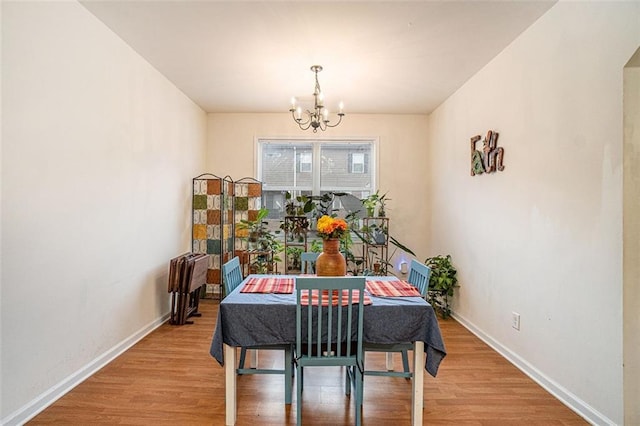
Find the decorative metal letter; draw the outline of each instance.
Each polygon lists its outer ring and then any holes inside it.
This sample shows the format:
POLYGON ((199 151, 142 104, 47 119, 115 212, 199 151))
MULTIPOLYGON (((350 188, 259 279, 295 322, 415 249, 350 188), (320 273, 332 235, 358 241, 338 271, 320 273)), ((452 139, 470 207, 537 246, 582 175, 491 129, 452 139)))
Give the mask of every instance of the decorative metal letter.
POLYGON ((504 167, 503 163, 504 149, 501 147, 497 147, 497 140, 500 133, 489 130, 483 142, 483 146, 482 151, 476 149, 477 142, 482 138, 479 134, 470 139, 471 159, 471 176, 478 174, 495 172, 496 170, 503 171, 504 167))

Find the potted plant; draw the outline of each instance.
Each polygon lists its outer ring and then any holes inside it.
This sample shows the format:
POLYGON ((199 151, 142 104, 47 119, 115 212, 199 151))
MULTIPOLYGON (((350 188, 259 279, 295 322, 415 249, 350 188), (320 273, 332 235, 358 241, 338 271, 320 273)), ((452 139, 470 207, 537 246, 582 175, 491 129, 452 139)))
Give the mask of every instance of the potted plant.
POLYGON ((258 256, 257 261, 263 263, 259 264, 258 273, 274 273, 276 266, 276 264, 282 261, 279 255, 284 249, 282 242, 273 234, 269 232, 263 235, 260 243, 263 251, 272 253, 270 257, 267 253, 263 256, 258 256))
POLYGON ((383 245, 387 244, 388 228, 381 223, 379 224, 371 221, 371 223, 364 225, 357 231, 362 234, 367 243, 373 245, 383 245))
POLYGON ((304 216, 308 213, 312 212, 316 207, 313 197, 302 195, 297 196, 294 198, 292 194, 288 191, 286 191, 285 196, 285 211, 286 215, 291 216, 304 216))
MULTIPOLYGON (((380 215, 386 213, 380 211, 381 207, 384 211, 386 201, 389 201, 385 194, 381 196, 377 192, 361 201, 364 207, 370 209, 374 206, 373 211, 378 205, 378 217, 367 217, 362 220, 363 224, 359 225, 359 221, 354 213, 354 219, 350 220, 350 228, 353 234, 363 243, 371 247, 374 253, 379 254, 375 247, 387 246, 388 243, 395 247, 388 257, 381 258, 379 262, 379 274, 386 275, 393 266, 389 259, 393 258, 397 248, 411 255, 416 256, 414 252, 408 247, 400 242, 392 235, 390 235, 388 227, 388 219, 380 215)), ((359 263, 360 265, 364 263, 370 270, 368 269, 361 271, 365 274, 373 273, 375 268, 373 259, 369 253, 365 253, 359 263)), ((374 212, 369 211, 368 214, 374 214, 374 212)))
POLYGON ((247 238, 248 246, 248 250, 270 252, 271 256, 264 254, 259 254, 252 262, 249 269, 254 273, 264 273, 273 271, 276 263, 281 261, 278 255, 283 249, 282 243, 269 231, 264 220, 268 216, 269 210, 265 208, 261 208, 258 212, 257 216, 255 220, 241 220, 236 227, 241 231, 238 234, 247 238))
POLYGON ((386 202, 390 200, 386 198, 386 194, 385 194, 379 198, 378 203, 378 216, 381 217, 386 217, 386 202))
POLYGON ((376 206, 378 209, 378 216, 383 218, 386 214, 385 208, 386 198, 386 193, 382 195, 379 194, 379 191, 376 192, 361 200, 363 207, 366 209, 368 217, 374 217, 376 212, 376 206))
POLYGON ((309 230, 310 224, 309 217, 306 215, 315 209, 315 204, 312 199, 304 195, 301 195, 294 198, 288 190, 285 194, 285 219, 281 222, 280 227, 285 233, 285 237, 288 242, 303 242, 306 234, 309 230))
POLYGON ((440 311, 443 318, 448 318, 451 314, 449 298, 454 295, 454 290, 458 285, 458 280, 456 275, 457 271, 453 265, 450 255, 437 255, 439 256, 430 257, 425 260, 425 263, 431 270, 427 295, 427 300, 436 310, 440 311))
MULTIPOLYGON (((356 256, 353 251, 354 243, 352 239, 351 232, 358 233, 360 221, 358 217, 359 211, 355 211, 346 215, 345 220, 347 221, 350 230, 341 241, 341 245, 340 249, 345 257, 347 265, 347 274, 355 276, 362 272, 362 267, 364 263, 364 255, 360 256, 356 256)), ((359 234, 357 238, 360 238, 359 234)))
POLYGON ((308 230, 310 225, 309 220, 306 216, 286 216, 284 221, 280 223, 280 228, 284 231, 287 241, 291 242, 295 241, 300 242, 304 242, 304 237, 308 230))
POLYGON ((248 245, 250 249, 254 249, 258 248, 258 242, 265 233, 268 233, 264 221, 268 214, 268 209, 262 207, 258 212, 255 220, 242 219, 237 225, 238 230, 237 235, 247 239, 248 245))
POLYGON ((300 256, 303 251, 304 250, 300 247, 291 246, 293 247, 287 247, 286 251, 286 255, 288 260, 288 270, 291 271, 295 270, 296 271, 301 271, 301 261, 300 256))
POLYGON ((375 208, 377 204, 377 191, 376 193, 372 194, 365 198, 361 199, 362 204, 364 208, 365 208, 367 213, 367 217, 374 217, 375 213, 375 208))

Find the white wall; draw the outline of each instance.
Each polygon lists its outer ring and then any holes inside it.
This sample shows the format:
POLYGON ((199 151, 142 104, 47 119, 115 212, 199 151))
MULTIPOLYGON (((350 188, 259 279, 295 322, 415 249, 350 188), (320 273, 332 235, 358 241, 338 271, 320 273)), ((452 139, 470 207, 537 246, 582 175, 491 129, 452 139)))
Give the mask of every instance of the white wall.
POLYGON ((584 2, 559 2, 430 116, 430 188, 432 192, 431 250, 452 255, 459 272, 461 286, 454 304, 455 316, 593 422, 623 424, 622 369, 622 68, 640 44, 640 3, 584 2), (491 129, 501 133, 497 144, 505 148, 505 171, 471 178, 469 138, 491 129), (511 311, 521 313, 521 331, 511 328, 511 311))
POLYGON ((378 139, 379 174, 377 183, 381 193, 389 192, 388 215, 391 219, 390 233, 415 252, 419 259, 424 260, 429 254, 427 250, 428 216, 431 209, 426 200, 427 184, 426 158, 427 144, 427 117, 420 115, 373 115, 347 114, 338 127, 314 134, 310 131, 301 131, 288 113, 278 114, 208 114, 208 143, 207 172, 222 176, 229 175, 235 179, 248 176, 255 177, 255 140, 259 137, 308 138, 355 138, 372 137, 378 139))
POLYGON ((169 309, 166 279, 169 259, 190 247, 190 220, 191 178, 203 169, 206 146, 206 114, 77 2, 3 2, 2 101, 2 294, 1 298, 2 344, 2 421, 10 424, 20 422, 163 321, 169 309))
MULTIPOLYGON (((2 86, 2 77, 3 73, 2 62, 2 51, 3 39, 2 18, 3 2, 0 1, 0 100, 3 99, 2 86)), ((0 102, 0 176, 2 176, 2 156, 3 146, 2 140, 3 135, 2 120, 2 107, 3 102, 0 102)), ((0 315, 0 382, 2 378, 2 328, 3 330, 2 321, 2 315, 0 315)), ((0 308, 2 305, 2 260, 2 256, 0 256, 0 308)), ((0 384, 0 424, 3 416, 2 413, 2 406, 3 396, 2 385, 0 384)), ((3 205, 1 194, 0 191, 0 218, 2 217, 3 205)), ((2 245, 2 222, 0 219, 0 248, 2 245)), ((0 179, 0 188, 3 182, 0 179)))
POLYGON ((640 47, 624 69, 624 178, 623 182, 624 202, 623 220, 624 236, 623 250, 624 256, 623 279, 624 283, 623 300, 624 325, 623 332, 624 389, 625 424, 629 425, 640 424, 640 268, 640 47))

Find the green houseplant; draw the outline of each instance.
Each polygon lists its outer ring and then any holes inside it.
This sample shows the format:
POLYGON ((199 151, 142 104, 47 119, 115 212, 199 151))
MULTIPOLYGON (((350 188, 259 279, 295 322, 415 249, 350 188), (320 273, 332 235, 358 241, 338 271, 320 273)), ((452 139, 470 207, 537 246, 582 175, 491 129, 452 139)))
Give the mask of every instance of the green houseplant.
POLYGON ((368 217, 374 217, 376 207, 378 207, 378 215, 383 218, 386 214, 385 209, 386 198, 386 194, 380 195, 378 190, 376 192, 361 200, 362 205, 366 209, 368 217))
POLYGON ((440 311, 443 318, 447 318, 451 315, 450 304, 450 299, 454 294, 454 290, 458 285, 458 280, 456 275, 457 271, 453 265, 450 255, 437 255, 439 256, 430 257, 425 260, 425 264, 431 269, 427 299, 436 310, 440 311))
POLYGON ((281 258, 277 255, 285 249, 279 239, 269 231, 264 220, 268 216, 269 210, 265 208, 261 208, 258 212, 257 216, 255 220, 249 220, 243 219, 237 225, 238 230, 241 232, 237 233, 247 239, 249 250, 255 250, 269 252, 273 253, 271 257, 264 255, 258 255, 252 262, 250 266, 252 273, 265 273, 273 271, 276 263, 281 261, 281 258))
MULTIPOLYGON (((390 235, 387 226, 383 224, 359 225, 359 220, 355 213, 347 216, 351 231, 362 243, 372 245, 384 245, 387 241, 395 247, 388 258, 393 258, 397 248, 411 255, 416 256, 414 252, 408 247, 397 240, 394 236, 390 235)), ((380 275, 386 275, 393 266, 392 263, 385 259, 379 258, 377 250, 370 250, 361 258, 355 258, 350 251, 350 247, 347 247, 347 259, 352 258, 357 267, 361 266, 364 262, 364 256, 367 256, 367 264, 372 265, 379 263, 379 271, 371 270, 367 270, 361 271, 365 276, 374 272, 380 275)))
POLYGON ((310 196, 302 195, 297 196, 294 198, 290 191, 285 191, 285 209, 286 215, 291 216, 303 216, 313 211, 316 207, 314 200, 310 196))
POLYGON ((299 272, 301 268, 301 254, 303 251, 302 247, 291 246, 286 248, 286 254, 288 261, 288 270, 290 271, 294 270, 299 272))

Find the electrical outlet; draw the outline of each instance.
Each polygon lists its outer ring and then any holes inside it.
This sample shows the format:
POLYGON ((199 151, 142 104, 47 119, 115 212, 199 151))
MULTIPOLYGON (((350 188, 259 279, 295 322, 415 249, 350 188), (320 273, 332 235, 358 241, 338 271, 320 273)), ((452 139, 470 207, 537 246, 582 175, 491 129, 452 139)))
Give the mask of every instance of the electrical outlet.
POLYGON ((515 312, 512 312, 512 327, 517 330, 519 331, 520 329, 520 314, 515 312))

